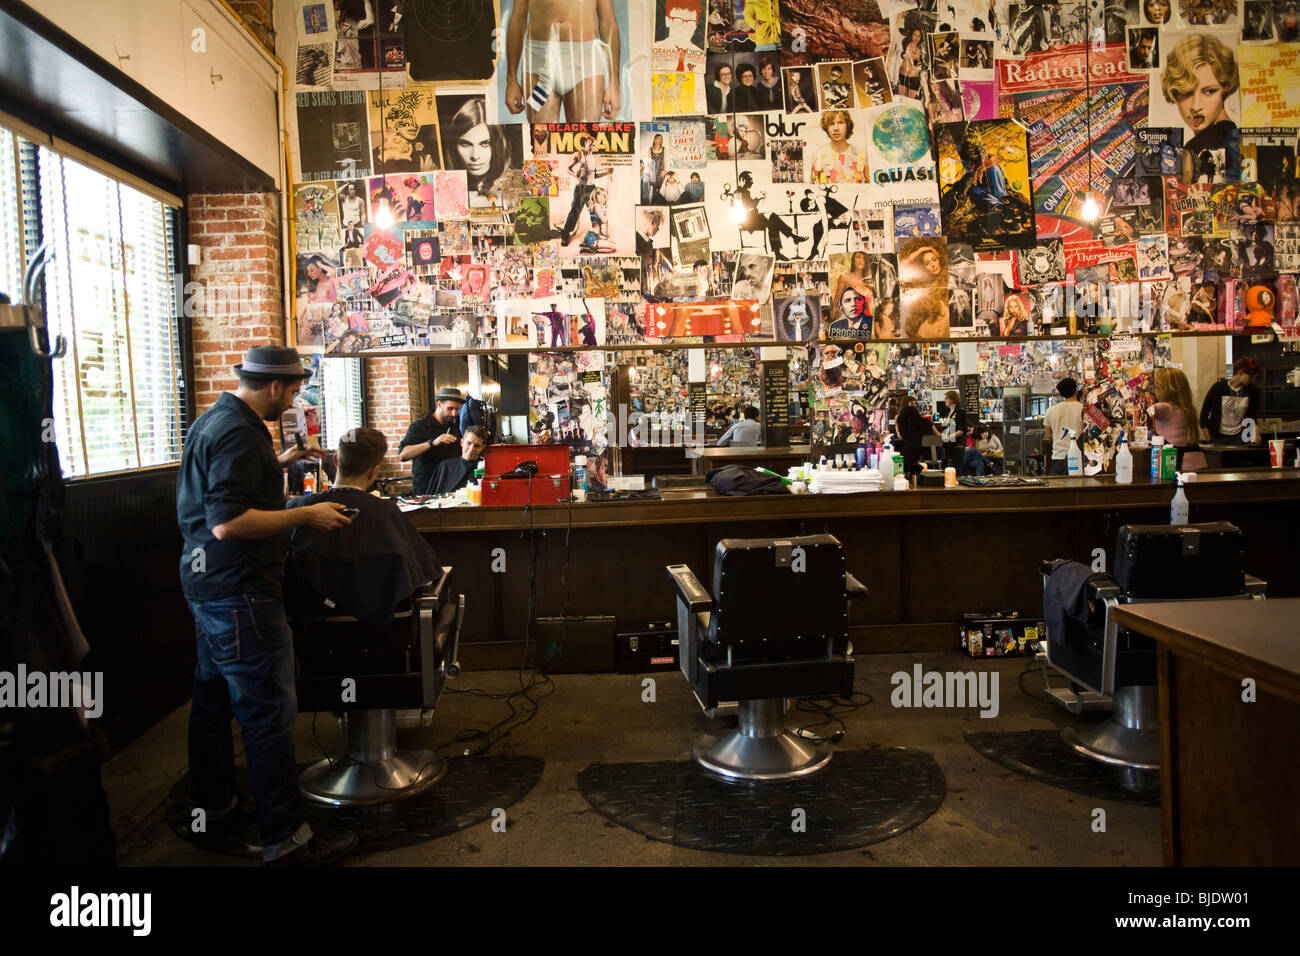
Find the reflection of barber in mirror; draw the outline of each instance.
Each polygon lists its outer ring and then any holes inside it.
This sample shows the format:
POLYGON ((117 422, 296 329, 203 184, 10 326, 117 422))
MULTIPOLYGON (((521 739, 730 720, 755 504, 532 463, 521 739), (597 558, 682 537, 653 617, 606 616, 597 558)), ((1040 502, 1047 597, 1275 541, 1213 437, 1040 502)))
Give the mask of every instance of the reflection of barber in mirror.
POLYGON ((459 412, 464 399, 460 391, 454 388, 443 388, 436 394, 434 410, 411 424, 400 445, 399 461, 412 461, 413 491, 424 495, 439 463, 456 456, 460 437, 459 412))
POLYGON ((513 114, 524 111, 526 96, 530 122, 559 122, 562 104, 566 122, 598 122, 601 118, 612 119, 620 109, 619 77, 620 39, 612 0, 515 0, 506 29, 507 74, 506 105, 513 114), (518 78, 522 61, 523 86, 518 78))

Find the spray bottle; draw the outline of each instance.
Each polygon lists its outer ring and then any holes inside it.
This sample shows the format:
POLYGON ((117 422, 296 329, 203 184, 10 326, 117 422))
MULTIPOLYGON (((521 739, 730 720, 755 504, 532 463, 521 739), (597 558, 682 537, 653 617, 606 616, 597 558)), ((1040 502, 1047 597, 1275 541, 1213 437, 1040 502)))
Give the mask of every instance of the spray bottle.
POLYGON ((1077 442, 1077 433, 1069 429, 1065 429, 1069 436, 1069 447, 1066 455, 1068 476, 1081 477, 1083 473, 1083 463, 1082 454, 1077 442))
POLYGON ((1184 492, 1184 476, 1182 472, 1176 473, 1177 488, 1171 504, 1171 511, 1170 524, 1175 526, 1188 524, 1189 512, 1189 504, 1184 492))
POLYGON ((893 486, 894 469, 894 450, 891 441, 887 439, 879 459, 879 470, 881 474, 881 488, 889 491, 893 486))
POLYGON ((1115 458, 1115 479, 1117 484, 1131 484, 1133 477, 1133 459, 1123 432, 1120 432, 1119 445, 1115 458))

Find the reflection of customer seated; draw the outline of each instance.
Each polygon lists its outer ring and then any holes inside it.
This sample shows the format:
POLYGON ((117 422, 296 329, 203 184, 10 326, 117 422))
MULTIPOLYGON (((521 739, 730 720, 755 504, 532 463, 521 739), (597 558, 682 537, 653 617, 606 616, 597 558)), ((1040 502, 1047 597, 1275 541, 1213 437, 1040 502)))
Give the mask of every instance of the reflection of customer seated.
POLYGON ((991 433, 987 426, 981 423, 976 425, 969 436, 963 458, 963 466, 973 470, 977 476, 983 476, 994 467, 992 458, 1002 458, 1003 448, 999 438, 991 433))
POLYGON ((726 433, 721 436, 716 444, 720 447, 735 446, 756 447, 760 445, 762 430, 759 420, 759 410, 753 406, 747 406, 744 410, 744 418, 730 427, 726 433))
POLYGON ((482 426, 472 425, 466 429, 461 440, 461 455, 457 458, 445 460, 439 463, 435 471, 427 492, 431 495, 448 494, 466 486, 477 467, 487 443, 487 432, 482 426))
POLYGON ((286 601, 301 612, 346 615, 375 626, 391 623, 396 609, 421 587, 441 577, 442 572, 436 554, 392 501, 374 497, 367 490, 377 478, 389 444, 383 435, 372 428, 356 428, 342 436, 337 455, 337 481, 330 491, 289 501, 289 508, 333 501, 359 510, 348 526, 325 534, 305 525, 294 530, 286 566, 286 601))

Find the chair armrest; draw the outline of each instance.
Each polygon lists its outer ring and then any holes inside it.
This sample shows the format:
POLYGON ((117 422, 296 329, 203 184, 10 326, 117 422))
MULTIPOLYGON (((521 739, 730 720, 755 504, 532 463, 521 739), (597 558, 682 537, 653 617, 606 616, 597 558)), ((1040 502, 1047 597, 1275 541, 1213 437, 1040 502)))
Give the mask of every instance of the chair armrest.
POLYGON ((712 596, 700 583, 687 565, 673 565, 666 568, 679 601, 691 613, 711 610, 713 606, 712 596))
POLYGON ((1245 591, 1248 595, 1261 597, 1266 596, 1267 582, 1249 574, 1245 574, 1245 591))
POLYGON ((846 588, 846 594, 849 600, 867 598, 868 589, 850 573, 846 572, 845 576, 846 588))
POLYGON ((417 592, 413 602, 418 616, 418 630, 421 658, 422 694, 424 707, 434 707, 441 692, 441 677, 445 675, 454 677, 460 672, 456 658, 458 648, 460 625, 463 616, 464 598, 460 596, 457 606, 446 605, 453 566, 444 566, 442 575, 436 583, 417 592), (455 631, 450 632, 455 614, 455 631), (440 636, 450 635, 450 639, 439 640, 440 636))
POLYGON ((1121 597, 1123 592, 1119 585, 1110 577, 1106 577, 1087 583, 1088 600, 1102 600, 1117 599, 1121 597))

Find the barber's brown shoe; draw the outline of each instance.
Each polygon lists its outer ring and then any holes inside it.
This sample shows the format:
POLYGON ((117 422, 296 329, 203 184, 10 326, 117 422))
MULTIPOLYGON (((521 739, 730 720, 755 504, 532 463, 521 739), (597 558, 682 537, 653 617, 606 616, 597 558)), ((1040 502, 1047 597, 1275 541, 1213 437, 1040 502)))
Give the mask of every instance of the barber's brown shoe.
POLYGON ((358 841, 356 835, 349 830, 331 834, 315 833, 307 843, 290 853, 266 863, 268 867, 325 867, 335 863, 354 849, 358 841))

